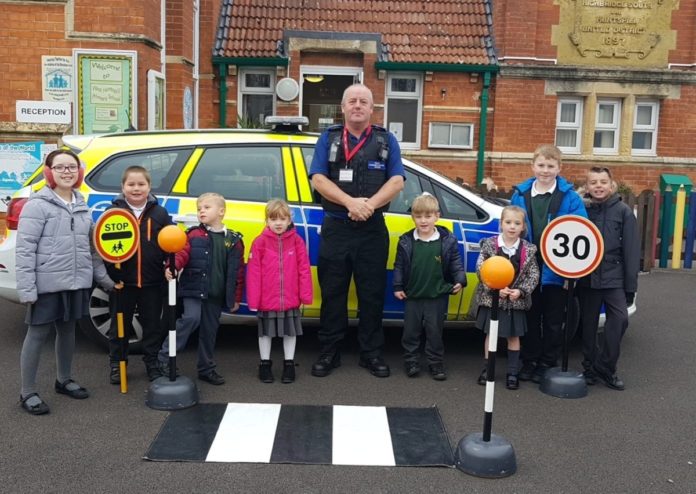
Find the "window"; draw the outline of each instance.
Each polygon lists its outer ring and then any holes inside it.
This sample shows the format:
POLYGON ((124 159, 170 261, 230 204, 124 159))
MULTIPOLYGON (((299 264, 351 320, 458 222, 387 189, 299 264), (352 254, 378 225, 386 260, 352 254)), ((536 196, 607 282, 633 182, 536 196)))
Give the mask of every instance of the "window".
POLYGON ((659 109, 659 104, 655 101, 636 101, 633 123, 632 142, 632 155, 656 155, 657 126, 659 109))
POLYGON ((403 148, 418 148, 420 144, 421 110, 422 76, 413 74, 390 74, 387 79, 387 99, 386 118, 388 130, 394 133, 403 148))
POLYGON ((274 114, 275 94, 274 96, 275 78, 275 71, 271 69, 266 70, 262 69, 242 70, 239 76, 239 96, 238 101, 241 101, 238 126, 243 127, 258 127, 263 124, 265 117, 274 114))
POLYGON ((442 218, 447 218, 468 221, 480 222, 488 218, 487 213, 483 210, 459 196, 454 194, 440 185, 434 185, 435 194, 438 199, 440 204, 441 214, 442 218))
POLYGON ((410 214, 411 210, 411 206, 415 198, 423 193, 423 189, 419 177, 409 170, 405 170, 406 181, 404 183, 404 187, 401 191, 398 196, 393 199, 390 204, 389 212, 394 213, 410 214))
POLYGON ((621 105, 619 100, 598 99, 597 104, 594 138, 593 149, 595 154, 618 154, 618 149, 620 125, 619 126, 620 119, 621 105))
POLYGON ((282 198, 286 197, 280 147, 221 147, 206 149, 189 180, 187 195, 196 197, 205 192, 216 192, 228 199, 265 202, 275 197, 282 198))
POLYGON ((163 149, 117 155, 105 162, 89 175, 87 182, 94 190, 120 192, 122 176, 125 170, 131 166, 142 166, 151 174, 151 189, 154 194, 169 194, 170 190, 192 152, 192 148, 184 148, 180 149, 163 149))
POLYGON ((556 124, 556 145, 563 153, 578 154, 581 152, 581 134, 582 122, 583 100, 578 98, 563 98, 558 101, 556 124))
POLYGON ((429 140, 429 147, 444 148, 449 148, 472 149, 473 135, 473 124, 436 123, 430 123, 429 140))

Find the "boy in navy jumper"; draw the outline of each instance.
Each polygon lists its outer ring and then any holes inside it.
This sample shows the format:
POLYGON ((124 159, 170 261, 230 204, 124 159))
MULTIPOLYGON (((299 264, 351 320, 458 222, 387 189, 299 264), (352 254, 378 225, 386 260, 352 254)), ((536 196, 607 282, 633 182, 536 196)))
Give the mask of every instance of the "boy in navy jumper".
POLYGON ((425 353, 428 361, 430 375, 437 380, 446 380, 446 375, 443 363, 444 346, 442 336, 449 295, 458 293, 466 284, 466 274, 461 261, 457 240, 451 232, 444 227, 434 225, 440 218, 438 199, 428 193, 424 193, 413 201, 411 208, 412 216, 416 227, 400 237, 394 266, 393 279, 394 294, 397 299, 405 301, 404 330, 401 343, 404 348, 405 370, 409 377, 416 377, 420 371, 420 351, 421 335, 425 331, 425 353))
MULTIPOLYGON (((243 255, 244 247, 241 234, 227 229, 222 222, 225 214, 225 200, 221 195, 214 193, 205 193, 198 198, 197 205, 199 225, 188 230, 186 247, 175 255, 175 269, 180 275, 177 295, 183 298, 183 315, 176 321, 177 351, 184 348, 191 334, 199 327, 198 357, 197 370, 199 379, 214 385, 224 384, 225 380, 216 370, 213 354, 221 312, 223 307, 232 312, 238 310, 241 299, 245 268, 243 255)), ((160 350, 158 358, 164 374, 168 374, 167 366, 169 341, 167 337, 160 350)), ((165 272, 166 279, 171 279, 171 271, 167 268, 165 272)))

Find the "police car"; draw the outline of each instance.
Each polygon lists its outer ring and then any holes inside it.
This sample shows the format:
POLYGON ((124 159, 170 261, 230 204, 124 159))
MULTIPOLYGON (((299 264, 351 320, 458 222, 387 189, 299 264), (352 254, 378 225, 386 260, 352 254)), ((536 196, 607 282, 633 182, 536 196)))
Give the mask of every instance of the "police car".
MULTIPOLYGON (((96 221, 120 191, 122 172, 131 165, 144 166, 152 176, 152 191, 175 220, 183 226, 196 225, 196 197, 205 192, 218 192, 227 199, 226 226, 243 233, 247 256, 252 241, 264 228, 264 206, 270 198, 283 198, 290 204, 298 233, 304 237, 309 251, 315 290, 313 303, 302 308, 305 319, 318 319, 321 301, 316 269, 323 211, 307 175, 318 135, 300 132, 301 118, 276 118, 273 130, 222 129, 218 130, 134 132, 93 136, 64 136, 62 144, 76 152, 86 166, 85 179, 81 189, 96 221)), ((390 235, 389 271, 384 313, 385 322, 403 319, 403 302, 395 300, 391 287, 392 270, 398 237, 413 226, 409 209, 413 199, 425 191, 438 197, 442 211, 440 224, 450 229, 458 240, 468 278, 468 287, 450 298, 447 317, 449 321, 471 321, 470 304, 477 282, 475 271, 479 241, 498 232, 498 222, 502 206, 471 191, 425 167, 404 159, 406 178, 404 189, 391 203, 386 219, 390 235)), ((0 246, 0 296, 16 302, 15 246, 19 214, 31 191, 45 185, 39 169, 15 195, 8 206, 6 237, 0 246)), ((104 344, 110 323, 107 294, 96 288, 90 302, 90 316, 79 324, 88 336, 104 344)), ((255 317, 244 303, 237 314, 223 314, 222 323, 253 322, 255 317)), ((357 299, 352 287, 349 299, 349 317, 357 317, 357 299)), ((141 329, 136 318, 130 343, 138 343, 141 338, 141 329)))

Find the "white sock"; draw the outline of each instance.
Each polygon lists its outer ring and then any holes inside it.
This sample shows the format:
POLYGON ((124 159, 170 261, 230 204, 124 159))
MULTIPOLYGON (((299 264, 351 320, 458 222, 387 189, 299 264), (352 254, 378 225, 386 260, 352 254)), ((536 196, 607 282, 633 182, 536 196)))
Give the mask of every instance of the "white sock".
POLYGON ((284 356, 285 360, 293 360, 294 358, 296 343, 296 336, 284 336, 283 339, 284 356))
POLYGON ((259 337, 259 348, 260 356, 261 360, 270 360, 271 346, 272 341, 271 337, 267 336, 259 337))

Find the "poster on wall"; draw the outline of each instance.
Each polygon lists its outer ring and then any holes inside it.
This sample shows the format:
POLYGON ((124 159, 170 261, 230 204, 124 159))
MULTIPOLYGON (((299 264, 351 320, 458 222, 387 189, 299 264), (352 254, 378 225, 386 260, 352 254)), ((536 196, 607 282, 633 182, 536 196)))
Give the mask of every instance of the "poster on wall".
POLYGON ((43 91, 42 96, 43 101, 71 102, 73 98, 73 68, 71 56, 42 56, 42 87, 43 91))
POLYGON ((22 187, 24 183, 41 164, 43 157, 43 141, 31 141, 33 142, 0 143, 0 200, 0 212, 6 212, 7 198, 12 196, 16 191, 22 187))
POLYGON ((87 134, 119 132, 137 125, 137 51, 89 50, 73 49, 74 79, 76 83, 76 92, 73 106, 75 115, 74 120, 78 134, 87 134))
POLYGON ((165 128, 165 102, 166 98, 165 91, 165 79, 162 73, 149 69, 147 74, 148 80, 148 130, 161 130, 165 128))

